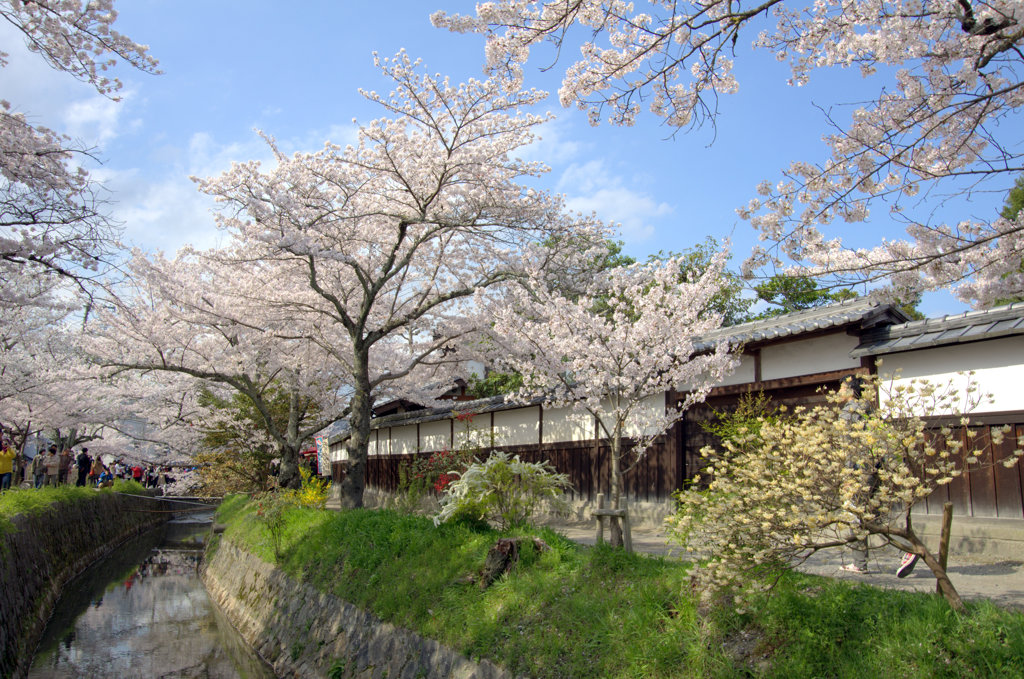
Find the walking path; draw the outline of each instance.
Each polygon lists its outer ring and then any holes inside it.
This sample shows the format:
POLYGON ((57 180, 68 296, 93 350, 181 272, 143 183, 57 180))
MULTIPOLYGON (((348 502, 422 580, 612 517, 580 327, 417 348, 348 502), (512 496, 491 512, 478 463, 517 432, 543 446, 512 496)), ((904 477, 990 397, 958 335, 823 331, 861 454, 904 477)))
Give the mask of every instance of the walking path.
MULTIPOLYGON (((999 606, 1024 611, 1024 554, 1019 559, 991 558, 976 555, 961 557, 951 554, 949 558, 948 574, 963 599, 989 599, 999 606)), ((902 553, 892 548, 870 550, 868 573, 858 574, 841 571, 841 567, 850 562, 851 553, 847 550, 833 549, 819 552, 798 569, 804 572, 855 582, 862 582, 878 587, 908 591, 935 592, 935 578, 921 561, 907 578, 900 579, 894 576, 902 553)), ((665 533, 661 529, 632 528, 632 540, 635 551, 654 555, 684 557, 679 548, 669 544, 665 533)), ((593 545, 596 540, 595 523, 549 524, 551 528, 582 544, 593 545)))

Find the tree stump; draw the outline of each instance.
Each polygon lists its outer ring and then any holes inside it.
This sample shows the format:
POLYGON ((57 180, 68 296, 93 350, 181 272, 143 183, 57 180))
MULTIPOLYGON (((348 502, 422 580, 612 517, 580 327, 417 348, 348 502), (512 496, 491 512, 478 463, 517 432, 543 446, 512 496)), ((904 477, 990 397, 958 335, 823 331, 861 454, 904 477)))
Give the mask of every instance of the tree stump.
POLYGON ((479 582, 481 589, 485 589, 507 572, 518 562, 520 552, 525 542, 539 553, 551 549, 544 541, 538 538, 500 538, 488 552, 479 582))

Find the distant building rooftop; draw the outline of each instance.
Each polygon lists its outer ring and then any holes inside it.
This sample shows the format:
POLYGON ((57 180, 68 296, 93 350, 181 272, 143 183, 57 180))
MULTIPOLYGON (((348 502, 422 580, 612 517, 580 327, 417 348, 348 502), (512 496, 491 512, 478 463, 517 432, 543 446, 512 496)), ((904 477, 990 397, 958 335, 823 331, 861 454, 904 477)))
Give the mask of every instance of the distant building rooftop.
POLYGON ((908 322, 877 328, 862 336, 862 341, 851 353, 852 357, 879 355, 997 338, 1024 334, 1024 302, 1016 303, 987 310, 966 312, 961 314, 908 322))

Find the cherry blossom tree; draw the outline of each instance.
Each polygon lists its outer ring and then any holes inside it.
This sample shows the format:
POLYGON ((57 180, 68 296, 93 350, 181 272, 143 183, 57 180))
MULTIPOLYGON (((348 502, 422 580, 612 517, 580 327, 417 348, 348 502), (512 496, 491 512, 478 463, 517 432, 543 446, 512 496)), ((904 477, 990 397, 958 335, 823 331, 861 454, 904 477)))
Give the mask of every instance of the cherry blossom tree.
POLYGON ((88 363, 82 349, 82 328, 54 307, 39 309, 22 307, 19 314, 9 310, 7 320, 23 319, 32 321, 16 325, 8 322, 0 333, 0 421, 6 431, 15 431, 20 442, 35 432, 43 432, 60 447, 69 447, 103 438, 115 432, 120 421, 133 415, 131 393, 138 393, 144 385, 128 385, 122 380, 115 384, 106 379, 88 363))
MULTIPOLYGON (((363 92, 386 116, 360 126, 357 143, 344 149, 328 142, 321 151, 286 156, 268 136, 277 165, 265 169, 256 162, 238 164, 222 176, 198 181, 201 190, 216 197, 224 206, 218 223, 235 237, 235 261, 268 260, 278 265, 276 285, 263 291, 265 306, 286 310, 348 373, 351 392, 349 470, 341 489, 343 505, 361 507, 373 401, 380 393, 401 380, 409 387, 414 371, 437 368, 451 359, 452 342, 469 330, 464 317, 472 295, 507 280, 532 259, 556 260, 563 249, 541 246, 544 241, 563 242, 595 230, 593 220, 566 216, 561 200, 519 183, 546 170, 541 164, 522 161, 513 153, 534 139, 533 129, 547 118, 523 111, 541 100, 544 93, 521 90, 505 78, 454 84, 445 78, 427 74, 403 52, 391 59, 377 59, 377 64, 395 86, 390 95, 363 92), (335 343, 335 332, 345 339, 335 343)), ((439 376, 418 380, 421 401, 451 385, 439 376)))
MULTIPOLYGON (((505 299, 483 311, 492 322, 481 345, 500 366, 522 373, 524 385, 512 398, 525 401, 542 396, 548 405, 586 411, 595 418, 600 435, 610 440, 610 500, 612 509, 619 509, 628 459, 638 460, 655 439, 681 418, 687 408, 702 401, 715 383, 719 382, 735 367, 736 359, 725 340, 701 344, 699 337, 721 326, 721 315, 711 310, 724 282, 722 275, 726 254, 720 251, 702 272, 693 271, 680 282, 680 271, 686 260, 670 259, 608 269, 595 276, 585 293, 568 297, 546 283, 544 273, 538 272, 523 285, 514 286, 505 299), (649 398, 675 389, 685 392, 678 401, 651 411, 649 398), (628 436, 635 439, 630 451, 624 441, 628 436)), ((612 544, 622 545, 621 526, 616 516, 612 520, 612 544)))
POLYGON ((631 125, 644 107, 678 129, 716 122, 720 95, 736 92, 740 84, 732 71, 740 38, 792 65, 791 85, 799 86, 832 67, 853 68, 879 84, 877 97, 858 106, 847 123, 829 119, 834 131, 825 138, 829 157, 818 162, 793 161, 779 181, 766 181, 757 187, 758 196, 738 211, 767 241, 746 263, 747 274, 765 265, 792 262, 789 273, 830 277, 835 285, 887 282, 881 294, 908 300, 921 290, 951 287, 961 299, 983 306, 1024 291, 1024 219, 999 216, 945 222, 935 216, 935 208, 950 197, 985 191, 1007 191, 1024 164, 1015 126, 1024 97, 1023 68, 1024 16, 1017 0, 951 0, 934 4, 917 0, 796 3, 783 0, 715 0, 688 4, 610 0, 511 0, 478 4, 475 15, 434 14, 435 25, 486 36, 487 67, 520 76, 534 46, 553 43, 558 59, 579 42, 576 60, 566 69, 559 95, 562 105, 583 108, 595 125, 605 116, 611 123, 631 125), (906 222, 906 237, 863 249, 847 247, 828 225, 865 222, 876 204, 886 206, 892 219, 906 222))
POLYGON ((281 460, 279 483, 290 488, 298 486, 298 453, 311 435, 344 414, 349 392, 344 376, 315 344, 295 335, 297 322, 262 304, 260 289, 278 285, 272 263, 251 262, 246 269, 224 267, 212 255, 185 250, 174 260, 136 253, 128 266, 134 291, 125 286, 99 306, 90 321, 86 348, 94 363, 105 368, 110 376, 141 373, 155 379, 163 373, 191 377, 193 393, 204 383, 234 390, 248 398, 263 422, 281 460), (273 404, 286 393, 287 417, 279 417, 273 404))
MULTIPOLYGON (((4 281, 42 271, 81 285, 93 277, 101 262, 114 252, 117 229, 106 214, 106 201, 102 189, 77 162, 91 152, 60 133, 30 122, 24 113, 14 111, 9 101, 0 101, 0 280, 4 281)), ((145 72, 156 73, 156 61, 147 54, 147 49, 111 28, 118 15, 111 0, 92 1, 84 4, 78 0, 5 0, 0 3, 0 18, 23 34, 28 47, 51 66, 91 85, 98 93, 115 99, 122 83, 106 74, 120 60, 145 72)), ((7 65, 7 55, 0 52, 0 67, 7 65)))

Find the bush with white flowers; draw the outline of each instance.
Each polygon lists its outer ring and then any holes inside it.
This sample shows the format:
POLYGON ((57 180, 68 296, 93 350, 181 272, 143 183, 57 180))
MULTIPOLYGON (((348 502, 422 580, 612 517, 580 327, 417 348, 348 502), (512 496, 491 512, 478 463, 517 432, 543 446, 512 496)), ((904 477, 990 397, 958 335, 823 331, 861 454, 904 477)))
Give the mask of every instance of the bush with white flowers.
POLYGON ((918 380, 896 386, 873 376, 866 378, 859 396, 847 384, 821 405, 754 419, 752 424, 737 428, 723 443, 723 451, 706 448, 701 451, 708 463, 701 474, 708 482, 677 493, 678 512, 670 521, 671 534, 685 548, 705 551, 710 557, 697 571, 697 581, 712 590, 742 586, 754 589, 774 583, 781 569, 800 562, 819 550, 844 547, 872 536, 920 557, 937 578, 941 593, 956 610, 964 607, 936 552, 926 545, 911 519, 913 507, 964 472, 998 464, 1012 467, 1023 456, 1024 439, 1012 450, 999 446, 1009 427, 991 427, 991 436, 979 436, 967 414, 985 399, 970 378, 965 389, 918 380), (935 415, 944 415, 937 427, 935 415))
POLYGON ((527 523, 542 500, 548 500, 557 508, 566 504, 563 495, 571 486, 567 475, 556 472, 549 462, 532 463, 521 461, 518 455, 512 456, 500 451, 493 451, 485 462, 474 462, 453 482, 447 486, 441 499, 441 508, 433 521, 438 525, 460 515, 488 519, 502 529, 527 523))

